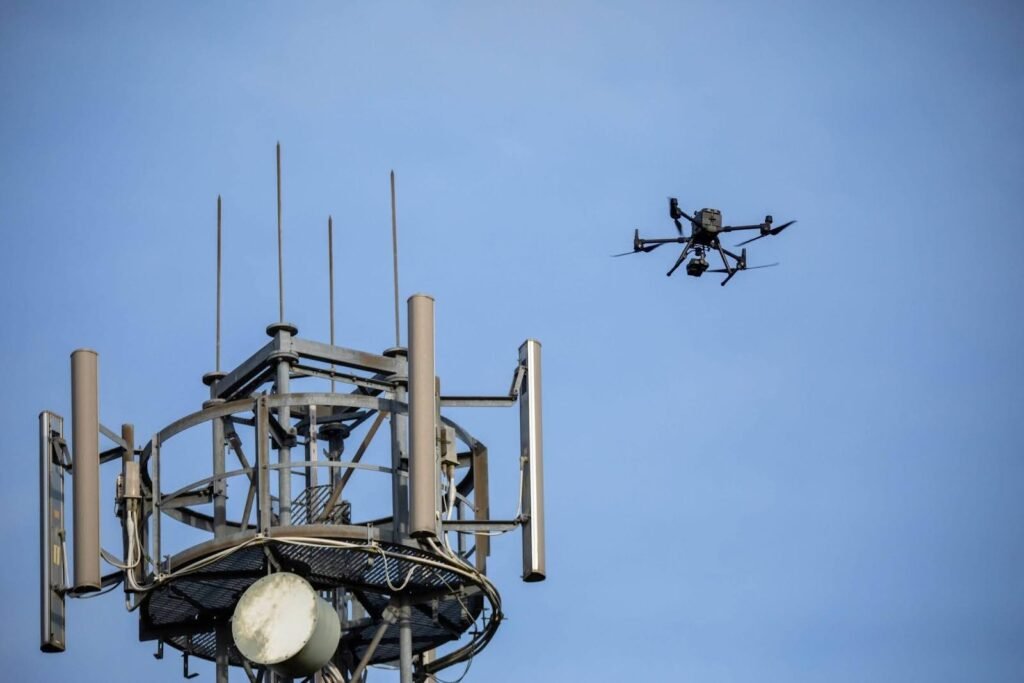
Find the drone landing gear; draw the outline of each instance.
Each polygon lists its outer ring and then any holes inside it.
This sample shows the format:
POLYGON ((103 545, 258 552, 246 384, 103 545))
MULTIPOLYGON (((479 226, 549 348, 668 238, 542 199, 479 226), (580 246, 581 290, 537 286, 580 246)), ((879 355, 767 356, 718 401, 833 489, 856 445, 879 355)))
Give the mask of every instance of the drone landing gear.
MULTIPOLYGON (((670 270, 666 274, 666 276, 671 276, 684 261, 693 243, 693 238, 691 237, 686 243, 683 250, 670 270)), ((703 252, 703 248, 698 246, 695 251, 702 256, 703 252)), ((687 264, 687 270, 689 274, 690 264, 687 264)))
MULTIPOLYGON (((702 246, 697 246, 693 248, 694 257, 689 260, 686 264, 686 271, 689 276, 699 277, 708 269, 709 265, 705 257, 706 248, 702 246)), ((672 267, 665 275, 670 276, 682 265, 691 249, 692 243, 692 238, 685 246, 683 250, 672 267)))

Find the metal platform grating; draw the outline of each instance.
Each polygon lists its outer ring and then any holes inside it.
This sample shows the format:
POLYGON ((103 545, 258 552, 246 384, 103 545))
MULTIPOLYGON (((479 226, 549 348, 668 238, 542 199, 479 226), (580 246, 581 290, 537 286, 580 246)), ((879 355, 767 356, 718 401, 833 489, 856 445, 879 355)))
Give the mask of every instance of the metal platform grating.
MULTIPOLYGON (((194 572, 169 579, 151 592, 141 608, 142 630, 147 637, 156 637, 191 655, 210 660, 216 657, 216 628, 218 623, 227 623, 240 596, 251 584, 271 570, 270 554, 280 569, 304 576, 317 590, 348 589, 361 602, 367 613, 379 616, 398 587, 415 602, 412 617, 413 648, 417 653, 456 639, 470 629, 483 609, 483 598, 461 574, 439 567, 425 567, 411 558, 420 558, 443 564, 450 563, 445 558, 416 548, 382 543, 380 548, 399 557, 385 557, 366 548, 341 548, 275 542, 245 547, 194 572), (470 593, 456 598, 453 592, 470 593)), ((378 627, 376 623, 343 632, 340 647, 358 662, 378 627)), ((398 625, 390 625, 373 657, 372 663, 391 662, 398 657, 398 625)), ((232 665, 242 665, 242 659, 232 644, 228 655, 232 665)))

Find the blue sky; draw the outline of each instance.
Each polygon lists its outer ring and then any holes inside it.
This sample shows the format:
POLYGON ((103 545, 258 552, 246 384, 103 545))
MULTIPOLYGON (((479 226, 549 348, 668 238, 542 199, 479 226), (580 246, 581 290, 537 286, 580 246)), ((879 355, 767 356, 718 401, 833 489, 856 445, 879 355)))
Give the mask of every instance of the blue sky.
MULTIPOLYGON (((1024 12, 1011 2, 323 3, 7 3, 0 4, 0 191, 2 346, 8 378, 0 403, 8 467, 0 539, 12 558, 4 571, 0 661, 16 680, 173 681, 181 676, 177 658, 155 661, 116 597, 69 604, 68 652, 44 656, 37 651, 37 413, 48 408, 69 416, 68 353, 84 345, 101 353, 101 421, 149 434, 203 403, 200 376, 213 367, 214 206, 224 196, 225 264, 224 364, 234 365, 264 343, 264 326, 277 318, 273 144, 283 142, 286 315, 307 338, 327 338, 326 217, 335 216, 339 344, 377 352, 392 344, 388 170, 398 175, 402 295, 426 291, 437 297, 438 371, 452 393, 504 392, 520 341, 533 336, 544 343, 549 581, 528 587, 518 583, 518 539, 497 539, 491 565, 509 616, 466 680, 1015 681, 1024 677, 1024 454, 1014 431, 1024 417, 1022 300, 1024 12), (783 262, 779 268, 738 275, 729 285, 664 274, 675 256, 668 249, 617 260, 637 226, 648 236, 670 235, 665 196, 679 196, 683 208, 718 207, 728 223, 800 219, 786 234, 751 246, 750 263, 783 262)), ((496 507, 514 508, 515 415, 465 416, 492 451, 496 507)))

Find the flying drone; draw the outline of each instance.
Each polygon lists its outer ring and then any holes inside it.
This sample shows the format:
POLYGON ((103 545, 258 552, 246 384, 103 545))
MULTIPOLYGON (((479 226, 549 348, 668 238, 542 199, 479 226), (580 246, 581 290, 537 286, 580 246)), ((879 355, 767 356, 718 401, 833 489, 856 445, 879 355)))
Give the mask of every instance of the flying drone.
POLYGON ((617 257, 642 252, 649 252, 666 244, 684 244, 683 250, 666 275, 671 277, 692 251, 693 256, 686 265, 686 274, 699 278, 704 272, 725 273, 727 277, 720 283, 723 287, 739 271, 775 266, 779 263, 752 266, 748 266, 745 246, 738 255, 722 247, 719 238, 720 233, 745 230, 759 230, 760 234, 735 246, 742 246, 770 235, 777 235, 796 222, 795 219, 773 228, 773 217, 767 214, 761 224, 733 226, 722 226, 721 211, 711 208, 704 208, 689 215, 680 209, 676 198, 669 198, 669 213, 679 234, 679 237, 644 239, 639 236, 639 229, 635 230, 632 251, 613 255, 617 257), (710 269, 705 255, 711 250, 717 250, 725 267, 710 269), (690 234, 686 236, 681 219, 686 219, 692 227, 690 234))

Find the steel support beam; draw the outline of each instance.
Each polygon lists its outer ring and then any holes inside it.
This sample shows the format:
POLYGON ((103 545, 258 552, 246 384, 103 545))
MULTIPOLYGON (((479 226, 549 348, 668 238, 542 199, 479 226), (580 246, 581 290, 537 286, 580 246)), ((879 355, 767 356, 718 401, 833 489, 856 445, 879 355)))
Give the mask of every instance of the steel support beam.
POLYGON ((385 356, 362 352, 295 337, 282 344, 282 350, 295 354, 300 357, 355 369, 378 373, 393 374, 397 368, 394 359, 385 356))
POLYGON ((260 373, 267 367, 270 356, 279 350, 277 339, 273 339, 236 368, 219 379, 211 385, 211 396, 215 398, 222 398, 226 399, 239 398, 234 394, 260 373))

